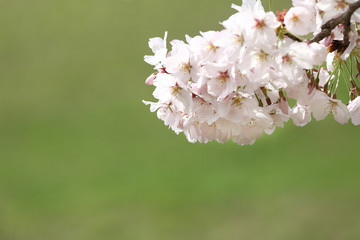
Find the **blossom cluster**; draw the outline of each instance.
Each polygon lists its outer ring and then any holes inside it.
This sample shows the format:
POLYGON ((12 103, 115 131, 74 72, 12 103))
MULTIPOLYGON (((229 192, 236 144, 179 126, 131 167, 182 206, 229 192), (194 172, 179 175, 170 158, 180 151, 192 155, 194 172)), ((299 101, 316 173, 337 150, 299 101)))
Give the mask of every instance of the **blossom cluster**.
POLYGON ((171 49, 168 49, 166 41, 167 32, 163 38, 150 38, 149 45, 155 55, 145 56, 145 61, 155 67, 156 71, 146 80, 146 84, 156 86, 153 95, 158 102, 144 101, 157 116, 176 133, 184 132, 190 142, 207 142, 213 140, 224 143, 230 139, 241 145, 254 143, 264 133, 271 134, 277 126, 282 127, 290 118, 296 126, 304 126, 312 120, 311 113, 316 120, 321 120, 330 114, 342 125, 350 120, 356 125, 360 124, 360 94, 356 77, 349 75, 344 79, 341 75, 346 69, 353 74, 358 65, 358 42, 359 38, 357 24, 360 18, 356 12, 352 15, 350 29, 345 32, 345 24, 340 24, 332 30, 331 35, 318 42, 307 41, 303 36, 315 35, 319 33, 322 25, 344 13, 353 0, 293 0, 293 6, 287 11, 277 12, 277 16, 272 12, 266 12, 259 0, 244 0, 242 6, 232 5, 237 12, 222 23, 224 30, 201 32, 199 36, 191 37, 186 35, 186 41, 176 40, 170 41, 171 49), (344 81, 349 91, 349 102, 345 104, 337 98, 337 90, 340 81, 344 81), (294 99, 295 104, 289 106, 288 99, 294 99), (346 38, 349 44, 342 44, 346 38))

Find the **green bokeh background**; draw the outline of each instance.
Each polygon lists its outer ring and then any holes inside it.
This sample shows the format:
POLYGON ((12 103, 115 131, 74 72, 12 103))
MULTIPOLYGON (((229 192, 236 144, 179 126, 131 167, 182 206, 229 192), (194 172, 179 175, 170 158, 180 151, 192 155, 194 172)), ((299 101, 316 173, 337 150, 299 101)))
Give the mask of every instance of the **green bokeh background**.
MULTIPOLYGON (((230 6, 232 2, 240 5, 241 1, 169 0, 0 0, 0 240, 105 240, 109 239, 130 240, 261 240, 333 240, 360 239, 360 190, 359 127, 338 124, 330 117, 321 122, 313 122, 302 128, 294 127, 290 121, 284 129, 277 129, 273 135, 261 137, 253 146, 241 147, 232 143, 190 144, 181 133, 179 137, 165 126, 140 100, 152 100, 153 87, 144 85, 145 78, 152 73, 152 67, 143 62, 143 55, 152 53, 147 45, 149 37, 163 36, 165 30, 169 31, 169 39, 184 39, 185 32, 193 37, 200 31, 221 30, 219 23, 235 12, 230 6)), ((279 10, 290 7, 290 1, 273 1, 273 10, 279 10)))

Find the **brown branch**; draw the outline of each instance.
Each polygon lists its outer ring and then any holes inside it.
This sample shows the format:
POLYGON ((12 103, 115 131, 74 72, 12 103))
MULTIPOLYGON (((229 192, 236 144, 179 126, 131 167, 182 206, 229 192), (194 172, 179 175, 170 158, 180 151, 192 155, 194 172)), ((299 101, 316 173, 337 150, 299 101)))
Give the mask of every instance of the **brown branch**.
POLYGON ((360 0, 358 1, 353 3, 349 5, 349 9, 337 18, 330 20, 324 24, 321 28, 321 32, 314 37, 314 38, 308 41, 311 43, 318 42, 320 41, 331 34, 331 32, 334 28, 340 24, 344 24, 345 28, 344 35, 344 39, 343 44, 348 46, 349 42, 349 38, 348 34, 350 30, 350 22, 352 14, 359 8, 360 8, 360 0))
POLYGON ((283 35, 293 40, 298 42, 302 42, 303 40, 289 33, 286 33, 283 35))

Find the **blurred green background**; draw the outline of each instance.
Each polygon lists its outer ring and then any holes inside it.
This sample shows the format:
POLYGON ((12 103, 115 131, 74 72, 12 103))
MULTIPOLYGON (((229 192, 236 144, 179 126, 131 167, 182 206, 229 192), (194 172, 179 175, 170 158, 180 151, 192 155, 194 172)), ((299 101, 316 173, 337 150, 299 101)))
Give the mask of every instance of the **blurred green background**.
MULTIPOLYGON (((152 53, 147 45, 149 37, 163 36, 165 30, 169 31, 169 39, 184 39, 185 32, 193 37, 200 31, 221 30, 219 23, 235 12, 230 6, 232 2, 241 5, 241 1, 169 0, 0 0, 0 240, 95 240, 102 239, 139 240, 223 240, 254 239, 279 240, 360 239, 360 190, 359 127, 338 124, 331 117, 321 122, 313 122, 302 128, 294 127, 290 121, 284 129, 277 129, 272 136, 264 136, 252 146, 241 147, 232 143, 190 144, 182 134, 178 136, 164 126, 141 100, 152 100, 153 87, 144 85, 145 78, 153 72, 152 67, 143 62, 143 55, 152 53)), ((273 11, 290 7, 290 1, 273 1, 273 11)))

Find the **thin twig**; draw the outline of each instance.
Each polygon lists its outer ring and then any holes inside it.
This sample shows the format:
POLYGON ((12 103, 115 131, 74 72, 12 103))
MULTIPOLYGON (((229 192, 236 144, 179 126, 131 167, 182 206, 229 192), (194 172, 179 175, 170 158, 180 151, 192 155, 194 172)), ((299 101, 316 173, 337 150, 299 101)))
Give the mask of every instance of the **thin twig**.
POLYGON ((298 37, 293 35, 289 33, 286 33, 283 35, 295 41, 299 42, 303 42, 303 40, 298 37))

